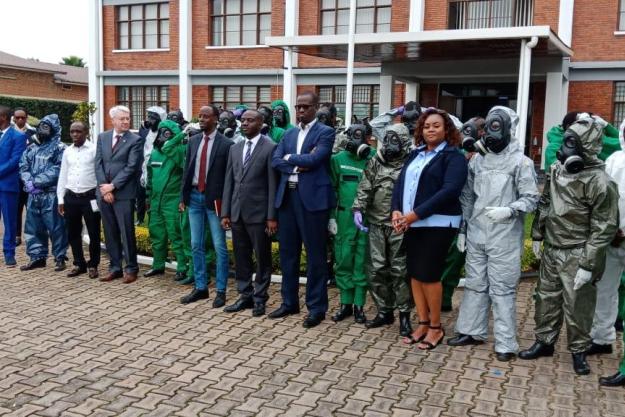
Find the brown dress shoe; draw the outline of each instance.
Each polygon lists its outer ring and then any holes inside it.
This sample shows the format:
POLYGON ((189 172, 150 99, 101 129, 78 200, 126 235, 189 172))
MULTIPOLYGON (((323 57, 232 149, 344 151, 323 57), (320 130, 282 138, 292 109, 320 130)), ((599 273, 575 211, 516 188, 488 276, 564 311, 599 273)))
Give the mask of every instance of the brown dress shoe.
POLYGON ((89 268, 88 269, 88 274, 89 278, 93 279, 98 278, 99 275, 98 270, 97 268, 93 267, 89 268))
POLYGON ((125 273, 123 283, 125 284, 129 284, 135 282, 137 279, 137 273, 125 273))
POLYGON ((104 277, 100 278, 100 281, 103 282, 109 282, 122 277, 124 275, 119 271, 114 271, 116 272, 111 272, 104 277))

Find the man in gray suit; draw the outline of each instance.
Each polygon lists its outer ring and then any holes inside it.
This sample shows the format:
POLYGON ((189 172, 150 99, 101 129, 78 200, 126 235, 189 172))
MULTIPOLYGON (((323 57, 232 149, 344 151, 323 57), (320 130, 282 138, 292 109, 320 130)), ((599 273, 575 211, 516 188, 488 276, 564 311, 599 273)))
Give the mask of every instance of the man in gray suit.
POLYGON ((130 110, 124 106, 116 106, 110 109, 109 114, 112 120, 113 129, 100 134, 97 141, 95 163, 95 170, 98 187, 96 192, 98 203, 102 216, 107 251, 110 259, 109 274, 99 280, 105 282, 124 277, 124 283, 133 283, 137 278, 138 269, 134 220, 135 201, 143 159, 143 140, 137 135, 130 132, 130 110), (126 263, 125 273, 122 275, 122 253, 126 263))
POLYGON ((222 204, 222 225, 224 229, 232 229, 237 284, 240 297, 235 303, 225 308, 224 312, 236 312, 253 307, 252 315, 256 317, 264 315, 272 269, 271 258, 271 237, 277 230, 275 199, 277 176, 271 165, 272 156, 275 146, 274 142, 268 137, 260 134, 264 118, 257 110, 248 110, 241 117, 241 129, 246 138, 230 148, 227 166, 222 204), (254 287, 252 283, 253 265, 253 252, 256 256, 257 266, 254 287))

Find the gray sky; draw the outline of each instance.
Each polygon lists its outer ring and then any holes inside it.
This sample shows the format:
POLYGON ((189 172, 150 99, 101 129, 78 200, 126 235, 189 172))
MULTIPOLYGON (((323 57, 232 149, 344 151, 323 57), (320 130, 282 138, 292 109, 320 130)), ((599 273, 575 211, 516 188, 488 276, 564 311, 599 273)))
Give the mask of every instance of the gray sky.
POLYGON ((2 17, 0 25, 0 50, 15 55, 25 58, 36 58, 44 62, 56 63, 60 62, 62 57, 73 55, 81 57, 88 63, 89 44, 88 9, 88 0, 2 0, 2 17))

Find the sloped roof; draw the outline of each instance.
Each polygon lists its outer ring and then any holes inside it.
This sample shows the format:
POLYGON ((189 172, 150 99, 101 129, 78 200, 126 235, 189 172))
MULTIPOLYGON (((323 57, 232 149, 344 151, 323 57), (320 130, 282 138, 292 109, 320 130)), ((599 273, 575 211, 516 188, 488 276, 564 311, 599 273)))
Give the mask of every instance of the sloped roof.
POLYGON ((37 61, 33 59, 26 59, 0 51, 0 67, 22 69, 31 71, 42 72, 53 74, 55 81, 62 83, 68 83, 88 85, 88 72, 87 68, 77 67, 59 64, 55 64, 37 61))

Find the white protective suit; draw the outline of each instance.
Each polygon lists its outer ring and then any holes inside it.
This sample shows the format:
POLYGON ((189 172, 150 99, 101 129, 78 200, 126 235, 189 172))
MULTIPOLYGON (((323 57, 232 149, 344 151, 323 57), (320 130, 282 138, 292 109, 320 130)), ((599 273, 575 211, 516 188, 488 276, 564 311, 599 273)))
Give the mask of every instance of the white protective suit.
MULTIPOLYGON (((606 263, 604 272, 600 281, 596 283, 597 298, 591 334, 593 343, 604 345, 611 344, 616 341, 616 332, 614 326, 618 313, 618 291, 621 277, 625 268, 625 242, 618 247, 608 246, 606 253, 606 263)), ((619 194, 619 229, 625 231, 625 140, 624 136, 625 122, 624 119, 619 128, 619 137, 622 150, 615 152, 607 158, 605 172, 617 183, 619 194)))
MULTIPOLYGON (((146 187, 147 177, 147 164, 149 160, 153 147, 154 141, 158 135, 158 131, 154 132, 150 129, 144 141, 144 152, 143 150, 144 157, 142 167, 142 171, 140 179, 140 183, 142 187, 146 187)), ((158 114, 162 122, 168 116, 166 110, 161 107, 157 106, 151 106, 145 111, 158 114)))
POLYGON ((495 106, 489 111, 489 115, 496 109, 504 110, 511 118, 511 136, 509 145, 499 153, 476 154, 470 161, 467 181, 460 198, 463 212, 463 225, 460 231, 459 241, 466 239, 465 289, 455 330, 460 334, 469 335, 478 340, 487 340, 489 311, 492 303, 494 322, 495 351, 499 353, 515 353, 519 350, 516 335, 516 290, 520 275, 521 258, 523 249, 524 215, 535 210, 540 196, 533 162, 522 153, 518 140, 513 136, 519 119, 516 113, 507 107, 495 106), (495 221, 486 215, 491 207, 510 209, 511 217, 495 221))
MULTIPOLYGON (((386 133, 387 127, 393 124, 395 118, 401 115, 400 110, 402 108, 396 108, 381 114, 369 121, 369 123, 372 128, 373 135, 378 142, 381 143, 386 133)), ((457 129, 461 130, 463 124, 457 117, 452 114, 448 113, 452 121, 457 129)), ((423 112, 429 108, 421 107, 421 112, 423 112)))

